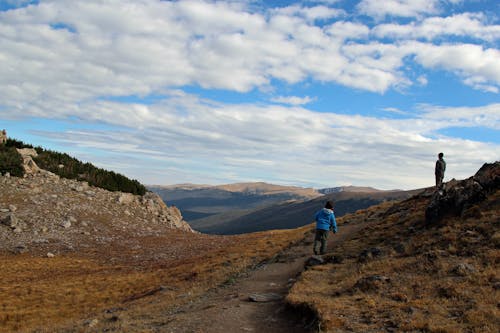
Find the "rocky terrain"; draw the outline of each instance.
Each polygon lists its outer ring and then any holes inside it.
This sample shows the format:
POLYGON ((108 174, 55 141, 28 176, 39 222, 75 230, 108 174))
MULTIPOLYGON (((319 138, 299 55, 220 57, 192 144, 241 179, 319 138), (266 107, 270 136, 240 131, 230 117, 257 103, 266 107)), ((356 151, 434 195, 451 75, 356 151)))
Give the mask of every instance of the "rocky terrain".
POLYGON ((291 304, 308 308, 318 315, 318 329, 323 332, 497 332, 500 325, 499 307, 500 289, 500 162, 486 164, 472 177, 462 181, 453 180, 445 184, 443 191, 430 188, 400 203, 386 203, 346 216, 342 220, 344 225, 363 225, 362 229, 344 242, 330 248, 330 253, 322 257, 313 257, 287 297, 291 304))
POLYGON ((137 196, 127 193, 113 192, 90 186, 86 183, 62 178, 47 171, 39 169, 27 158, 26 163, 28 172, 24 178, 11 177, 8 175, 0 176, 0 240, 0 251, 24 251, 28 248, 35 247, 50 243, 58 244, 57 248, 77 250, 79 247, 110 242, 112 237, 118 237, 125 232, 124 240, 135 235, 139 236, 158 235, 173 229, 177 229, 192 232, 191 228, 182 218, 180 211, 175 207, 167 207, 160 197, 152 192, 142 196, 137 196))

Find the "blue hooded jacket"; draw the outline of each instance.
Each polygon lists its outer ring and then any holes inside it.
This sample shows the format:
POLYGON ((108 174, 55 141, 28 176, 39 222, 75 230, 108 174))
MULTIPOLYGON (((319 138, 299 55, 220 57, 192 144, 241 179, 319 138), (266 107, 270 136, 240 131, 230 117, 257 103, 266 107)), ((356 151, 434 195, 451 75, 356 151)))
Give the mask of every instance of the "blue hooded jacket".
POLYGON ((325 208, 324 208, 320 210, 315 214, 316 228, 316 229, 325 230, 332 230, 335 234, 337 231, 337 226, 335 216, 333 210, 325 208))

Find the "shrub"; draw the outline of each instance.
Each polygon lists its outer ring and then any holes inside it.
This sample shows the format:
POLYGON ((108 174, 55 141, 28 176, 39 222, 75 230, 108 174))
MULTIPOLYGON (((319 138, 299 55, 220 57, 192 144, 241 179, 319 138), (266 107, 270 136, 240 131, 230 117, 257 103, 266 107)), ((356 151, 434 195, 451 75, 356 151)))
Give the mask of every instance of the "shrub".
POLYGON ((6 145, 0 145, 0 174, 10 173, 12 176, 21 177, 24 175, 23 160, 21 156, 14 147, 10 147, 6 145))
MULTIPOLYGON (((102 169, 96 167, 90 163, 84 163, 66 154, 44 149, 40 147, 35 148, 38 155, 34 160, 40 168, 50 171, 64 178, 86 181, 91 185, 112 191, 120 191, 140 195, 144 195, 147 191, 144 185, 140 184, 137 180, 132 180, 120 174, 102 169)), ((33 148, 32 145, 26 144, 21 141, 9 138, 5 144, 0 147, 6 152, 0 156, 0 172, 9 172, 15 176, 21 176, 25 173, 22 164, 22 157, 17 153, 16 148, 33 148)))

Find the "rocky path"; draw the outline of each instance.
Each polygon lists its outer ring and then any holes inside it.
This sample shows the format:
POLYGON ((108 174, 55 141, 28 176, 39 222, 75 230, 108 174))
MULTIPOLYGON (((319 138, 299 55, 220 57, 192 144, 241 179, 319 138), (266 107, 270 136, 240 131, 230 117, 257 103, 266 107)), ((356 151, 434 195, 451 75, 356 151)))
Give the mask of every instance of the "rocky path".
MULTIPOLYGON (((255 332, 264 333, 296 333, 309 332, 313 330, 314 322, 303 313, 287 308, 284 299, 291 284, 304 267, 305 261, 311 256, 313 235, 309 234, 307 239, 287 250, 270 262, 221 287, 209 292, 190 304, 167 315, 161 327, 156 327, 154 331, 162 332, 203 333, 255 332), (251 301, 252 297, 264 302, 251 301)), ((329 237, 329 250, 335 252, 335 246, 355 234, 364 225, 360 224, 341 226, 337 235, 329 237)))

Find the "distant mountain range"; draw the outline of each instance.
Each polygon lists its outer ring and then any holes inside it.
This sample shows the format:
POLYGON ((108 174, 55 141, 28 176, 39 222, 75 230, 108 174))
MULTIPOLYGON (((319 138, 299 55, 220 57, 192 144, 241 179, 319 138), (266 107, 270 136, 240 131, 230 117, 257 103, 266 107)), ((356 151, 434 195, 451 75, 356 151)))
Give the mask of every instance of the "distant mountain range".
POLYGON ((314 212, 322 207, 327 199, 336 201, 335 209, 336 215, 340 216, 389 200, 405 199, 417 191, 383 191, 368 187, 356 187, 352 186, 329 188, 318 190, 289 186, 282 186, 264 183, 239 183, 234 184, 215 186, 206 185, 184 184, 165 186, 148 186, 148 189, 159 194, 169 205, 174 205, 180 209, 184 218, 194 229, 204 233, 219 234, 237 234, 274 229, 285 229, 298 227, 311 223, 314 212))

